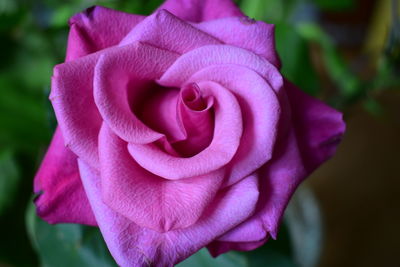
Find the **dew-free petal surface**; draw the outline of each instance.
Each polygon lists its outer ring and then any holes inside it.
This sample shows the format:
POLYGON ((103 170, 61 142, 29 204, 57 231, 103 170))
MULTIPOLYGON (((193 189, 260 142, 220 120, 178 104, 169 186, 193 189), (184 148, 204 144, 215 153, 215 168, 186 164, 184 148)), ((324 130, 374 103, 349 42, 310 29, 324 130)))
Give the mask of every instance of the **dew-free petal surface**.
POLYGON ((102 120, 93 99, 93 83, 94 67, 100 55, 98 52, 84 57, 58 65, 54 69, 50 99, 52 103, 60 129, 66 144, 77 156, 92 166, 98 166, 98 155, 97 140, 102 120))
POLYGON ((205 174, 216 170, 229 163, 232 158, 235 154, 240 144, 242 133, 242 115, 240 106, 234 95, 227 89, 217 83, 207 82, 197 83, 204 95, 214 97, 214 107, 215 119, 214 136, 209 146, 199 153, 191 157, 185 158, 181 157, 177 157, 159 149, 156 145, 143 145, 130 143, 128 146, 131 156, 145 169, 159 176, 173 180, 188 178, 205 174))
MULTIPOLYGON (((279 225, 285 209, 292 195, 299 184, 320 164, 332 156, 344 132, 345 128, 341 113, 331 108, 320 101, 310 97, 285 80, 285 87, 288 97, 282 101, 282 105, 289 107, 284 113, 278 131, 279 136, 272 160, 263 166, 258 172, 260 179, 260 191, 264 193, 260 195, 256 213, 248 220, 235 229, 220 237, 222 242, 231 241, 240 245, 243 240, 256 242, 269 236, 276 238, 279 225)), ((216 255, 226 252, 228 247, 224 244, 215 243, 211 248, 211 254, 216 255)), ((236 249, 231 243, 232 249, 236 249)))
POLYGON ((274 25, 265 23, 266 22, 251 20, 246 17, 232 17, 230 18, 225 18, 204 22, 197 24, 192 24, 197 28, 215 37, 225 44, 234 46, 251 51, 265 58, 266 59, 278 68, 280 67, 280 61, 275 46, 274 25))
POLYGON ((227 167, 229 179, 226 181, 226 185, 230 185, 247 176, 256 170, 271 159, 277 134, 276 131, 280 117, 281 107, 277 96, 267 82, 259 75, 250 69, 240 66, 224 65, 212 66, 201 70, 194 74, 189 80, 189 82, 212 81, 219 83, 230 90, 234 94, 238 101, 242 112, 243 120, 243 133, 238 150, 227 167))
POLYGON ((343 120, 343 114, 332 108, 320 101, 306 94, 289 81, 285 79, 285 86, 292 110, 292 118, 293 126, 296 132, 302 154, 306 164, 307 170, 311 172, 322 163, 331 157, 335 152, 337 147, 340 142, 345 131, 345 124, 343 120))
POLYGON ((145 170, 132 159, 127 149, 127 143, 118 138, 104 123, 100 135, 100 157, 101 169, 102 191, 104 203, 116 211, 140 226, 153 229, 159 232, 169 231, 190 226, 198 220, 203 213, 204 209, 212 202, 221 184, 224 177, 222 171, 210 173, 206 175, 191 178, 178 181, 173 181, 161 178, 145 170))
POLYGON ((240 9, 230 0, 166 0, 157 10, 165 9, 182 19, 193 22, 199 22, 217 19, 219 18, 240 16, 244 16, 240 9))
POLYGON ((178 18, 166 10, 159 10, 145 19, 129 32, 124 39, 120 42, 119 46, 121 46, 139 41, 145 43, 167 50, 177 53, 182 54, 199 47, 210 44, 221 44, 221 41, 206 33, 198 29, 187 22, 178 18))
POLYGON ((232 250, 241 251, 248 251, 253 250, 263 245, 267 242, 268 238, 259 241, 249 242, 232 242, 218 241, 214 241, 207 246, 207 248, 210 253, 213 257, 216 257, 221 254, 228 252, 232 250))
POLYGON ((146 125, 132 112, 132 108, 129 99, 135 98, 146 93, 145 91, 150 90, 148 83, 160 77, 165 70, 176 60, 177 54, 146 44, 139 42, 135 43, 118 48, 102 55, 99 61, 96 65, 94 73, 94 97, 96 105, 103 119, 114 132, 125 141, 134 143, 143 144, 150 143, 160 138, 164 135, 153 130, 146 125))
POLYGON ((186 53, 177 59, 174 63, 162 76, 159 81, 160 85, 178 87, 185 83, 193 74, 205 68, 215 65, 226 65, 228 64, 246 67, 254 71, 263 77, 269 84, 272 89, 278 93, 283 86, 283 79, 277 68, 264 58, 250 51, 237 47, 229 45, 206 45, 186 53))
POLYGON ((35 204, 37 208, 37 214, 49 223, 76 223, 90 225, 97 225, 82 184, 79 173, 77 159, 75 155, 67 148, 65 147, 62 135, 59 129, 56 129, 54 136, 46 154, 36 175, 34 181, 34 191, 37 196, 35 200, 35 204))
POLYGON ((93 6, 80 13, 77 14, 70 18, 69 22, 70 28, 67 50, 66 61, 74 60, 78 58, 118 44, 126 35, 134 27, 146 17, 114 10, 100 6, 93 6))
POLYGON ((114 258, 120 266, 172 266, 188 257, 230 229, 241 223, 253 213, 259 194, 257 182, 258 176, 250 176, 229 188, 219 192, 219 193, 211 207, 207 210, 205 214, 195 225, 182 229, 161 233, 145 228, 139 226, 111 209, 104 204, 102 200, 100 179, 97 173, 82 161, 79 161, 80 173, 82 177, 84 186, 101 231, 110 251, 114 258))

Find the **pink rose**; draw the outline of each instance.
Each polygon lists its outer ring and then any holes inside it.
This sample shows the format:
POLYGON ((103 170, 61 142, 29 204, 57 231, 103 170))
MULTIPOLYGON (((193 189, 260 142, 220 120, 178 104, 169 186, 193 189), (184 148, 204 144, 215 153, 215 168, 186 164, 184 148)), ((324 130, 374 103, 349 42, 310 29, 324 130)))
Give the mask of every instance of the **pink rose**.
POLYGON ((71 18, 66 62, 55 67, 50 98, 59 124, 47 153, 35 178, 35 192, 41 194, 36 201, 38 215, 51 223, 69 222, 98 226, 115 260, 122 266, 170 266, 183 260, 206 245, 213 257, 230 250, 252 250, 264 244, 270 237, 276 238, 278 226, 286 205, 299 183, 319 165, 332 155, 345 128, 340 113, 303 93, 282 77, 279 71, 280 64, 274 46, 274 25, 249 20, 230 0, 168 0, 153 14, 147 17, 123 13, 101 7, 91 8, 71 18))

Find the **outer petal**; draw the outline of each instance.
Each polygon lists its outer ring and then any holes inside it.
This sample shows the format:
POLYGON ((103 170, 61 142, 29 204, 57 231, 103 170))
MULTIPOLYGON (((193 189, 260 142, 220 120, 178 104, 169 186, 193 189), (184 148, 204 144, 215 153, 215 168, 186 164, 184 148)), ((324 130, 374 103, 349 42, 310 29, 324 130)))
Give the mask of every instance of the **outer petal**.
POLYGON ((210 44, 221 44, 221 42, 212 36, 196 28, 187 22, 178 18, 166 10, 158 10, 139 24, 120 42, 120 46, 128 44, 137 41, 153 45, 160 48, 182 54, 199 47, 210 44))
POLYGON ((131 158, 126 147, 128 144, 116 136, 107 126, 103 124, 99 140, 100 150, 102 189, 104 203, 133 222, 143 227, 154 229, 159 232, 163 232, 190 226, 198 220, 203 213, 204 209, 212 202, 221 184, 224 177, 223 172, 220 171, 179 181, 171 181, 158 177, 142 168, 131 158))
POLYGON ((345 130, 345 125, 342 118, 342 114, 339 112, 320 101, 307 95, 290 82, 286 80, 285 85, 292 110, 292 120, 302 153, 306 166, 308 172, 311 172, 322 163, 331 157, 335 152, 337 146, 340 142, 345 130))
MULTIPOLYGON (((52 102, 60 128, 67 146, 79 157, 92 166, 98 166, 98 152, 97 143, 98 135, 102 121, 99 111, 95 103, 93 95, 93 87, 95 72, 95 67, 101 55, 111 54, 112 55, 125 54, 127 49, 134 54, 138 54, 149 50, 147 45, 135 43, 129 46, 123 47, 114 47, 65 63, 58 65, 54 68, 54 72, 52 80, 52 89, 50 99, 52 102)), ((156 48, 152 47, 155 50, 161 50, 156 48)), ((172 60, 171 56, 167 57, 172 60)), ((121 63, 124 60, 120 59, 121 63)), ((165 51, 166 53, 173 54, 165 51)))
POLYGON ((244 16, 238 7, 230 0, 168 0, 158 8, 160 9, 166 9, 170 12, 182 19, 193 22, 199 22, 217 19, 220 18, 238 16, 244 16))
POLYGON ((145 18, 144 16, 130 14, 114 10, 99 6, 94 6, 87 9, 83 12, 75 15, 69 20, 70 30, 68 41, 66 61, 69 61, 106 48, 118 44, 133 27, 145 18))
POLYGON ((248 68, 254 71, 263 77, 269 84, 272 89, 278 93, 283 86, 283 79, 277 68, 264 58, 244 49, 238 47, 227 45, 205 45, 207 46, 200 47, 181 56, 174 63, 163 75, 160 79, 159 83, 165 86, 172 86, 179 87, 187 81, 192 75, 201 70, 214 65, 236 65, 248 68))
POLYGON ((268 238, 259 241, 247 242, 233 242, 215 241, 208 245, 207 248, 212 256, 216 257, 221 254, 225 253, 231 250, 242 251, 248 251, 253 250, 263 245, 267 242, 268 238))
POLYGON ((268 163, 258 172, 260 177, 260 190, 262 194, 257 205, 257 211, 249 220, 219 238, 222 242, 215 242, 209 247, 214 256, 226 251, 226 241, 234 242, 238 244, 245 244, 250 241, 257 242, 269 236, 276 238, 279 225, 284 211, 293 193, 301 181, 306 177, 320 164, 332 156, 344 132, 345 128, 341 113, 302 92, 289 82, 285 81, 285 88, 288 96, 281 104, 286 107, 284 117, 281 122, 278 134, 279 138, 273 157, 273 161, 268 163))
POLYGON ((76 155, 84 160, 92 166, 98 166, 98 159, 97 138, 101 123, 101 118, 93 99, 93 81, 94 67, 100 55, 99 53, 95 53, 63 64, 57 65, 54 69, 54 73, 52 79, 52 88, 50 96, 55 113, 66 144, 76 155))
POLYGON ((152 142, 162 137, 162 134, 152 130, 139 119, 132 111, 131 105, 140 105, 139 100, 146 93, 146 89, 151 81, 159 78, 171 64, 175 61, 179 55, 144 43, 136 42, 103 54, 96 65, 94 73, 94 100, 102 118, 117 135, 126 141, 140 144, 152 142), (131 98, 133 103, 129 102, 131 98))
POLYGON ((78 223, 96 226, 97 224, 88 201, 81 182, 76 157, 69 149, 64 146, 64 142, 60 130, 57 129, 44 159, 34 179, 34 192, 39 195, 35 200, 38 215, 50 223, 78 223))
POLYGON ((228 189, 221 191, 210 208, 206 211, 205 216, 200 219, 195 225, 183 229, 171 231, 162 234, 152 230, 140 227, 107 207, 101 200, 101 191, 98 177, 95 171, 84 163, 80 161, 79 166, 83 180, 84 186, 98 222, 104 238, 113 256, 120 266, 171 266, 183 260, 203 247, 228 230, 234 227, 251 215, 255 206, 258 197, 257 180, 257 176, 251 176, 245 179, 228 189))
POLYGON ((225 44, 242 48, 253 52, 265 58, 275 66, 278 68, 280 67, 280 61, 275 47, 274 26, 273 24, 268 24, 264 22, 260 21, 251 20, 246 17, 240 17, 238 18, 226 18, 204 22, 198 24, 194 24, 195 27, 215 37, 225 44))

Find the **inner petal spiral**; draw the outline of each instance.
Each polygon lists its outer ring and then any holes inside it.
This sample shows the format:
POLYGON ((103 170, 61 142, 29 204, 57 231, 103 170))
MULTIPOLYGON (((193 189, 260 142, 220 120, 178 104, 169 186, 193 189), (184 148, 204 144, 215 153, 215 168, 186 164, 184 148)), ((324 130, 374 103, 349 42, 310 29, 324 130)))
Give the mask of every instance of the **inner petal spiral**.
POLYGON ((214 129, 213 116, 213 99, 210 97, 204 98, 198 85, 194 83, 185 86, 180 89, 162 87, 154 83, 148 86, 147 92, 139 97, 134 97, 131 102, 132 110, 144 124, 156 131, 166 136, 155 143, 166 152, 181 157, 190 157, 205 149, 210 143, 212 139, 214 129))

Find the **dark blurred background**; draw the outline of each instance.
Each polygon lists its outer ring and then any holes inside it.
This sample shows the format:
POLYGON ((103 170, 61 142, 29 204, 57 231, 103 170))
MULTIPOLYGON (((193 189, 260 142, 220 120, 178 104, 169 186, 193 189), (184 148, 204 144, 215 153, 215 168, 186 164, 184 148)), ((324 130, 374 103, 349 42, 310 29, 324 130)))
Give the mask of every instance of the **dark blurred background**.
MULTIPOLYGON (((321 211, 322 231, 321 255, 317 266, 325 267, 342 266, 400 266, 400 156, 400 22, 399 18, 400 4, 397 0, 242 0, 236 1, 247 15, 253 18, 276 24, 277 47, 283 63, 282 72, 306 92, 343 111, 347 125, 347 132, 336 156, 313 174, 306 184, 314 193, 321 211)), ((132 13, 149 14, 160 4, 160 0, 110 0, 106 1, 84 0, 31 0, 0 0, 0 266, 44 266, 55 266, 47 263, 45 257, 63 257, 50 247, 45 248, 44 243, 62 247, 77 254, 77 247, 67 242, 80 238, 79 249, 86 248, 86 244, 97 244, 96 237, 87 231, 76 228, 49 228, 35 217, 32 207, 32 183, 34 174, 50 140, 55 124, 54 115, 48 98, 53 65, 63 62, 68 31, 67 19, 73 14, 93 5, 101 5, 132 13)), ((84 263, 75 266, 90 266, 84 263)))

